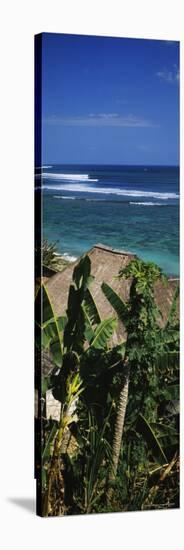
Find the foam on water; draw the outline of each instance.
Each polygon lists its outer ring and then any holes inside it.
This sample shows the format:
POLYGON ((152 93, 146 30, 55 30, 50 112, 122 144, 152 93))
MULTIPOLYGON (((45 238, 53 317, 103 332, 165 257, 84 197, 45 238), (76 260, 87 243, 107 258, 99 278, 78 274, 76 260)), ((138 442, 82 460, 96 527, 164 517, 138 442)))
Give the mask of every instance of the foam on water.
POLYGON ((60 258, 63 258, 69 262, 73 262, 77 260, 77 256, 70 255, 68 252, 61 253, 61 254, 57 252, 54 252, 54 255, 60 258))
MULTIPOLYGON (((59 199, 70 200, 81 200, 87 202, 106 202, 106 199, 101 199, 103 198, 97 199, 91 199, 79 196, 78 197, 74 196, 53 195, 53 198, 59 199)), ((117 202, 116 200, 115 202, 117 202)))
MULTIPOLYGON (((116 187, 93 187, 82 183, 78 184, 69 184, 61 185, 63 184, 55 185, 44 185, 42 189, 49 190, 61 191, 78 192, 91 193, 109 195, 125 196, 136 197, 144 197, 157 199, 162 200, 175 199, 179 198, 179 195, 175 193, 161 192, 150 191, 130 189, 123 189, 116 187)), ((92 181, 91 179, 87 181, 92 181)))
POLYGON ((62 196, 54 195, 54 198, 61 199, 59 198, 64 199, 70 200, 74 200, 77 198, 74 196, 62 196))
POLYGON ((78 257, 74 256, 69 255, 66 251, 63 255, 68 262, 73 262, 77 260, 77 258, 78 257))
POLYGON ((146 202, 142 202, 130 201, 129 204, 134 205, 149 206, 162 206, 162 203, 158 203, 148 202, 144 201, 146 202))
POLYGON ((43 165, 41 166, 36 166, 36 170, 40 170, 45 169, 52 168, 52 165, 43 165))
POLYGON ((82 181, 80 182, 85 181, 96 182, 99 180, 97 179, 90 178, 88 174, 73 174, 55 173, 48 173, 44 172, 42 176, 43 178, 55 180, 70 181, 82 181))

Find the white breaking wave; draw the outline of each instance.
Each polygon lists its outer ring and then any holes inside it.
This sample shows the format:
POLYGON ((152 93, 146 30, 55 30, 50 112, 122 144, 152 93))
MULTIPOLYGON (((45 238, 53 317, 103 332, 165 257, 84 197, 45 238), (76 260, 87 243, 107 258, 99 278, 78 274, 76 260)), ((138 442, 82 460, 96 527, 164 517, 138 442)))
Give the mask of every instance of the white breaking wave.
POLYGON ((53 195, 53 198, 61 199, 65 199, 74 200, 77 198, 74 196, 65 196, 57 195, 53 195))
POLYGON ((131 202, 130 200, 129 204, 133 205, 137 205, 150 206, 162 206, 162 203, 145 202, 137 202, 133 201, 131 202))
POLYGON ((52 168, 52 165, 43 165, 41 166, 36 166, 36 169, 41 169, 39 170, 44 169, 52 168))
POLYGON ((44 172, 42 176, 44 178, 49 179, 53 179, 67 181, 78 181, 78 182, 82 181, 87 182, 85 181, 96 182, 99 180, 97 179, 92 179, 91 177, 90 179, 88 174, 72 174, 52 173, 48 173, 44 172))
POLYGON ((67 252, 61 255, 68 261, 71 262, 73 262, 77 260, 77 257, 73 256, 70 256, 67 252))
POLYGON ((71 256, 67 253, 69 252, 66 252, 62 254, 61 254, 57 252, 55 252, 54 255, 62 259, 63 258, 69 262, 73 262, 77 260, 77 257, 73 256, 71 256))
MULTIPOLYGON (((115 188, 99 187, 95 187, 89 186, 84 183, 78 185, 70 183, 72 184, 58 185, 44 185, 43 188, 45 189, 59 191, 81 192, 90 193, 110 195, 124 196, 137 197, 144 197, 157 199, 162 200, 175 199, 179 198, 179 195, 175 193, 163 193, 151 191, 139 190, 122 189, 114 187, 115 188)), ((90 181, 92 180, 87 180, 90 181)))

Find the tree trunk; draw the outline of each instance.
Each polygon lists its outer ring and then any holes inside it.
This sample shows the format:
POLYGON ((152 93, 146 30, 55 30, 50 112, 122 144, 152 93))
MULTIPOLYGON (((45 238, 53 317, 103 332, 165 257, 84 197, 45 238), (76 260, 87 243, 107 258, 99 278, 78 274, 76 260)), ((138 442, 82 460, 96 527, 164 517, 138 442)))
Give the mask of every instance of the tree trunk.
POLYGON ((128 363, 125 367, 125 371, 123 383, 120 393, 119 401, 115 426, 113 442, 112 453, 113 466, 112 467, 109 478, 109 481, 114 481, 116 477, 119 459, 122 439, 124 424, 126 410, 128 398, 128 389, 129 385, 130 367, 128 363))

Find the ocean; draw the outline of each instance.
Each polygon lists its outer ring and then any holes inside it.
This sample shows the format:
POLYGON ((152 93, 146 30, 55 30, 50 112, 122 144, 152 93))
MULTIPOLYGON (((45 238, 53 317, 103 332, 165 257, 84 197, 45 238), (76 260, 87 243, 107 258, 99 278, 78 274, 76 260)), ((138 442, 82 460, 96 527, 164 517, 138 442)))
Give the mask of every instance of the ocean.
POLYGON ((46 165, 35 170, 39 181, 39 174, 42 174, 43 235, 48 241, 57 243, 58 252, 65 255, 69 260, 76 258, 90 249, 94 244, 101 243, 119 249, 135 253, 143 259, 156 262, 167 274, 179 276, 179 168, 168 166, 128 166, 46 165))

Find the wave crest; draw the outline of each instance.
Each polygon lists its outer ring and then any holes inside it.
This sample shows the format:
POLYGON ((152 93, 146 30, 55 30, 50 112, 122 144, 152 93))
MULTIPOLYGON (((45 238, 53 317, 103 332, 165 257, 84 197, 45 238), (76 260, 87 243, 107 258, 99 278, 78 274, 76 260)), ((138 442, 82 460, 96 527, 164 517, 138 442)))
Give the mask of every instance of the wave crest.
POLYGON ((75 181, 80 182, 84 182, 88 181, 93 182, 98 182, 98 179, 96 179, 90 178, 88 174, 73 174, 55 173, 50 173, 44 172, 42 175, 42 177, 47 179, 67 181, 69 180, 71 182, 75 181))
POLYGON ((129 204, 134 205, 149 206, 162 206, 162 203, 146 202, 147 201, 143 202, 130 201, 129 204))
POLYGON ((105 195, 113 195, 125 197, 138 197, 152 198, 160 200, 178 199, 179 195, 175 193, 150 191, 131 189, 123 189, 116 187, 95 187, 89 186, 84 183, 74 184, 70 183, 64 185, 60 184, 56 185, 43 185, 43 189, 47 190, 58 191, 80 192, 89 194, 89 193, 105 195))

